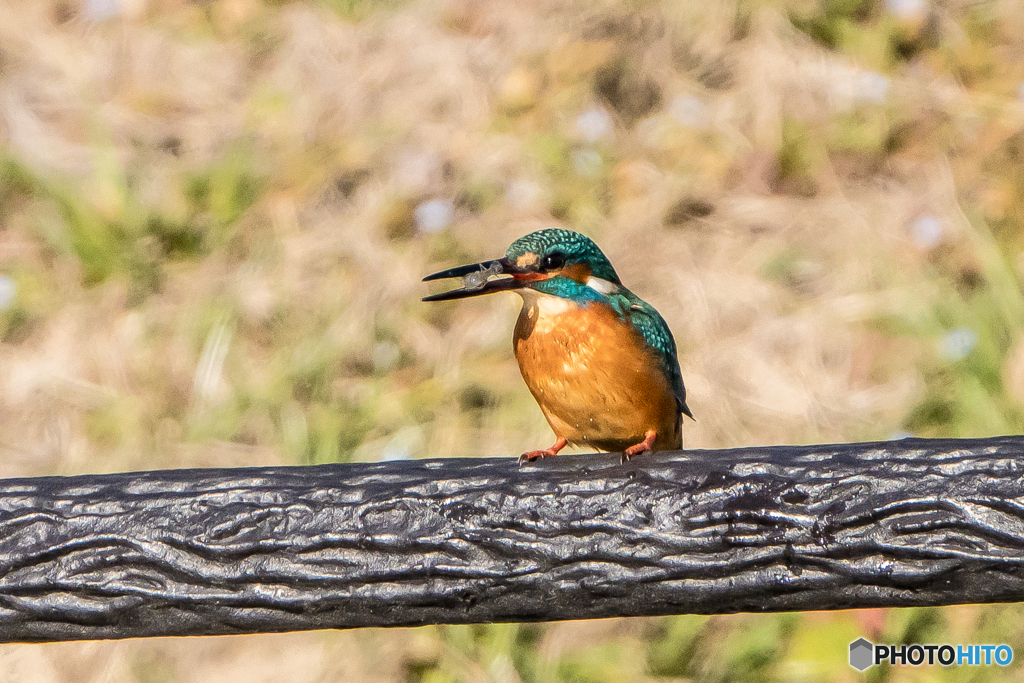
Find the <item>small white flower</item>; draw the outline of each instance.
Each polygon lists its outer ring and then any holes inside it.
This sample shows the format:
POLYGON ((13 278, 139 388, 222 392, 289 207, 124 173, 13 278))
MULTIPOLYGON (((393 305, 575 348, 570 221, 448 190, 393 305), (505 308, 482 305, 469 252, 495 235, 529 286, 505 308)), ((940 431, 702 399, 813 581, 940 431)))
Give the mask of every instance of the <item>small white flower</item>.
POLYGON ((885 4, 886 10, 895 16, 902 19, 912 19, 921 16, 926 12, 928 4, 927 0, 885 0, 885 4))
POLYGON ((912 241, 918 248, 930 250, 936 247, 943 240, 944 227, 942 221, 937 217, 930 214, 926 214, 915 219, 910 227, 910 236, 912 241))
POLYGON ((880 104, 885 102, 890 86, 890 80, 885 76, 877 72, 861 72, 856 77, 854 91, 857 98, 862 100, 880 104))
POLYGON ((694 96, 680 95, 670 101, 668 108, 671 117, 680 125, 692 128, 698 128, 707 125, 708 111, 706 105, 700 100, 694 96))
POLYGON ((427 233, 437 233, 444 229, 452 222, 454 215, 454 206, 451 200, 441 199, 433 199, 421 203, 416 208, 414 214, 415 222, 418 230, 427 233))
POLYGON ((613 122, 609 114, 603 109, 595 107, 587 110, 578 116, 575 122, 575 128, 578 134, 586 140, 592 142, 611 137, 613 130, 613 122))
POLYGON ((17 283, 14 279, 7 275, 0 274, 0 311, 4 311, 10 309, 16 299, 17 291, 17 283))
POLYGON ((84 17, 89 20, 94 21, 102 21, 119 16, 122 12, 122 8, 120 0, 86 0, 82 8, 84 17))
POLYGON ((968 328, 958 328, 948 332, 941 338, 939 345, 939 352, 942 357, 949 362, 956 362, 965 358, 973 351, 977 344, 978 340, 978 334, 974 331, 968 328))
POLYGON ((377 372, 385 372, 389 370, 398 362, 400 354, 400 350, 397 345, 390 342, 380 342, 375 345, 372 352, 372 360, 374 368, 377 372))
POLYGON ((543 194, 543 190, 540 185, 530 180, 520 179, 512 182, 509 186, 506 196, 506 200, 512 207, 523 209, 531 208, 538 204, 541 199, 543 194))

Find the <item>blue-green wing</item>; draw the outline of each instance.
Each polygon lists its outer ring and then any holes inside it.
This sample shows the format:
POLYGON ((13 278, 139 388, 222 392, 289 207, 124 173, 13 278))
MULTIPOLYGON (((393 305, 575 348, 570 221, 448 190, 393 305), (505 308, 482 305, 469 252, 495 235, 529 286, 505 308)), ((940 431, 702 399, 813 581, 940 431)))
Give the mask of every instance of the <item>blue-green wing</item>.
POLYGON ((628 322, 639 331, 646 342, 656 353, 671 384, 680 413, 693 417, 686 403, 686 393, 678 363, 676 344, 668 326, 658 311, 624 287, 618 287, 613 292, 605 294, 568 278, 557 277, 540 281, 535 288, 540 291, 579 302, 599 302, 609 306, 624 320, 628 322))
POLYGON ((657 353, 669 378, 681 413, 693 418, 686 402, 686 392, 678 362, 676 345, 672 334, 667 324, 657 310, 627 290, 621 291, 628 301, 628 306, 623 306, 623 314, 642 335, 646 341, 657 353))

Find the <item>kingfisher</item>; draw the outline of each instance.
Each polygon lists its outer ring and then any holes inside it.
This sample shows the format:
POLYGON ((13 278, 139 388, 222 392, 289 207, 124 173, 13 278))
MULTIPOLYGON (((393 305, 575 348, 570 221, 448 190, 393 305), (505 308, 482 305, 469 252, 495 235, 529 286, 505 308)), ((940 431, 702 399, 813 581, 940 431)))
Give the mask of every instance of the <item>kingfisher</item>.
POLYGON ((512 242, 503 258, 448 269, 425 277, 424 281, 463 277, 463 287, 423 298, 423 301, 445 301, 507 291, 518 293, 524 302, 513 334, 513 350, 524 379, 557 439, 550 448, 522 453, 520 463, 555 455, 569 444, 622 454, 622 462, 645 452, 682 448, 682 415, 692 418, 679 366, 675 341, 667 324, 657 310, 623 286, 611 263, 592 239, 572 230, 554 228, 535 231, 512 242))

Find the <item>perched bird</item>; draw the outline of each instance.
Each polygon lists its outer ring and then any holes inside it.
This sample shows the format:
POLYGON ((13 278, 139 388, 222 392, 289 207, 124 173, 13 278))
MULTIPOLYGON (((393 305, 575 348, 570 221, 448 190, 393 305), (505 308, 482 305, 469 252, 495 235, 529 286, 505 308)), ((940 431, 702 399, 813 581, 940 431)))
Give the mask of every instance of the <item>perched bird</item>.
POLYGON ((551 448, 523 453, 519 462, 555 455, 568 444, 623 452, 623 461, 643 452, 681 448, 682 415, 692 416, 687 404, 673 336, 660 313, 623 286, 610 262, 590 238, 566 229, 544 229, 514 240, 503 258, 446 270, 427 276, 424 281, 463 277, 462 288, 427 297, 423 301, 442 301, 512 290, 521 296, 524 302, 514 331, 513 348, 524 379, 557 438, 551 448))

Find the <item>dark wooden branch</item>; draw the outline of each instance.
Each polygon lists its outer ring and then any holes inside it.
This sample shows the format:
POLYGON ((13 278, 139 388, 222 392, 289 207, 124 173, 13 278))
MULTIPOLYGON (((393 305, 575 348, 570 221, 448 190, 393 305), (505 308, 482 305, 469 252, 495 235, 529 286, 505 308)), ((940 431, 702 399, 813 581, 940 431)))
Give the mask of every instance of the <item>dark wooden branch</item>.
POLYGON ((309 629, 749 611, 779 611, 1011 601, 1024 601, 1024 436, 977 440, 917 440, 826 446, 760 448, 656 454, 620 466, 618 455, 561 456, 519 469, 513 459, 459 459, 309 467, 191 470, 0 480, 0 642, 268 632, 309 629))

